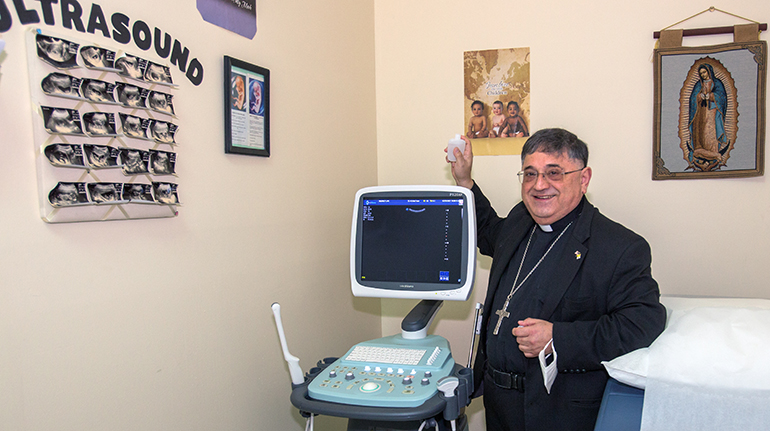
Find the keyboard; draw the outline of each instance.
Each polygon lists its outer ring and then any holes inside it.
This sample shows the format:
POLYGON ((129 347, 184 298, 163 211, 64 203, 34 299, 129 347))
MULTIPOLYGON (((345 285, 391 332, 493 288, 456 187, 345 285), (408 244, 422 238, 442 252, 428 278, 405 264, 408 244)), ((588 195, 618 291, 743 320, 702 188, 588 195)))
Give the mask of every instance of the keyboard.
POLYGON ((421 349, 398 348, 357 345, 353 349, 344 359, 348 361, 361 362, 381 363, 399 365, 418 365, 420 361, 428 350, 421 349))

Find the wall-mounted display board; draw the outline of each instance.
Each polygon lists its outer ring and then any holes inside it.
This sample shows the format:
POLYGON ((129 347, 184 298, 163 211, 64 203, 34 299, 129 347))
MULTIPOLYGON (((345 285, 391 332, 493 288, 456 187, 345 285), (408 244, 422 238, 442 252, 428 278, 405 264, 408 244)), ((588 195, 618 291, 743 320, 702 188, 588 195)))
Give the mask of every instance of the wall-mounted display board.
POLYGON ((225 153, 241 154, 270 157, 270 70, 231 57, 224 56, 225 76, 224 80, 225 88, 224 116, 225 128, 225 153))
POLYGON ((180 143, 179 122, 174 103, 177 91, 169 66, 112 47, 96 45, 33 28, 26 36, 32 113, 41 218, 49 223, 171 217, 177 216, 180 199, 177 178, 177 149, 180 143))

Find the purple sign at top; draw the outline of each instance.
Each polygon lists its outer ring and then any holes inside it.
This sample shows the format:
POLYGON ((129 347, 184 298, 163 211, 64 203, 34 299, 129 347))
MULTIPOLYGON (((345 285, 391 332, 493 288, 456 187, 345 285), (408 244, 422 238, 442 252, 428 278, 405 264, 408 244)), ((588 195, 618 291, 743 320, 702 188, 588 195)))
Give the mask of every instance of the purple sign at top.
POLYGON ((197 0, 197 8, 203 19, 208 22, 236 33, 244 37, 251 39, 255 36, 257 30, 256 17, 256 0, 197 0))

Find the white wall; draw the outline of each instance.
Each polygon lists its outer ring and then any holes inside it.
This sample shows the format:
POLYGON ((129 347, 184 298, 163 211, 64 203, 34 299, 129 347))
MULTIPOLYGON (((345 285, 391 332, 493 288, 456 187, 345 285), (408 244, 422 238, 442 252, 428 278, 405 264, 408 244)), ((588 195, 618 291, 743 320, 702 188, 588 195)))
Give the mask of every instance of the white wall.
MULTIPOLYGON (((652 33, 706 9, 709 5, 690 0, 675 2, 656 0, 641 2, 551 0, 532 2, 450 0, 446 1, 375 0, 378 161, 380 184, 406 183, 453 184, 443 152, 448 140, 463 130, 463 51, 525 47, 531 48, 531 131, 547 127, 564 127, 578 134, 589 146, 594 175, 587 196, 603 213, 645 236, 653 249, 653 273, 664 294, 717 295, 770 298, 766 270, 770 248, 770 184, 765 176, 756 178, 652 182, 651 178, 653 97, 652 33)), ((487 156, 474 159, 474 177, 502 215, 521 199, 515 173, 520 170, 519 156, 487 156)), ((467 303, 444 305, 433 331, 448 337, 457 362, 466 362, 474 301, 483 301, 490 260, 481 258, 474 297, 467 303)), ((770 17, 770 3, 757 0, 727 1, 717 5, 720 9, 765 23, 770 17)), ((399 319, 411 305, 391 300, 383 302, 383 333, 397 332, 399 319)), ((714 11, 683 24, 687 28, 741 24, 746 22, 714 11)), ((729 36, 685 40, 686 45, 723 43, 733 40, 729 36)), ((479 427, 479 405, 472 405, 474 427, 479 427)))
MULTIPOLYGON (((258 2, 258 33, 252 41, 202 21, 193 1, 97 1, 108 17, 118 11, 178 38, 204 66, 204 82, 196 88, 173 66, 174 81, 181 85, 174 93, 180 128, 178 139, 180 196, 183 203, 178 218, 46 225, 39 217, 30 103, 23 33, 33 26, 20 25, 10 0, 3 1, 12 11, 13 26, 0 37, 8 43, 0 59, 0 241, 0 429, 5 431, 92 430, 215 430, 302 429, 304 422, 289 402, 289 379, 269 305, 280 301, 290 346, 306 370, 322 357, 342 354, 355 342, 380 336, 378 300, 351 299, 348 274, 349 225, 355 190, 377 183, 375 113, 373 3, 350 0, 258 2), (272 154, 270 159, 224 154, 222 57, 226 54, 272 70, 272 154), (129 262, 141 269, 127 272, 129 262)), ((129 50, 155 61, 163 60, 132 45, 120 45, 100 34, 84 34, 61 27, 59 5, 54 3, 56 26, 39 26, 73 38, 129 50)), ((343 421, 324 418, 316 429, 333 429, 343 421)), ((40 2, 25 0, 27 8, 40 11, 40 2)), ((91 1, 78 0, 88 14, 91 1)))

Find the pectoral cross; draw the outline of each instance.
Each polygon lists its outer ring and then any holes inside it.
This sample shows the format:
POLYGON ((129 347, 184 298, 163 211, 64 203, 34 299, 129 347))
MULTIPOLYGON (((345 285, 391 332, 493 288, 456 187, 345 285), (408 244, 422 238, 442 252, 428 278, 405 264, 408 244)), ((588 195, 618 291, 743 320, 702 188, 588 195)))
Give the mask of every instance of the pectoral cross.
POLYGON ((503 306, 500 310, 498 310, 494 313, 499 316, 497 323, 493 332, 493 335, 498 335, 499 329, 504 318, 510 317, 510 313, 506 311, 509 304, 509 300, 506 300, 503 306))

